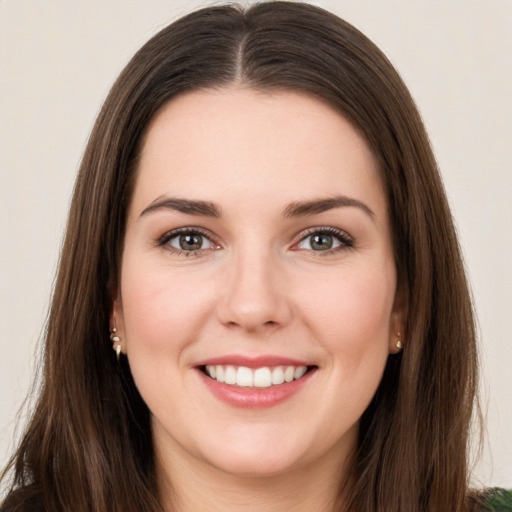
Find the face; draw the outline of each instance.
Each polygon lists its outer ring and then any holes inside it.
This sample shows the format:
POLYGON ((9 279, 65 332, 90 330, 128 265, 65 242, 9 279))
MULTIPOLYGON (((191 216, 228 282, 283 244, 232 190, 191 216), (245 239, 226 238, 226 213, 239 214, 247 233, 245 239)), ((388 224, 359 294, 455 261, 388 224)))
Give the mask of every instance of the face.
POLYGON ((396 295, 396 276, 386 199, 375 159, 364 141, 343 117, 316 99, 293 92, 260 93, 245 89, 195 91, 172 100, 154 117, 145 139, 128 219, 116 309, 118 329, 137 387, 150 410, 156 451, 162 460, 189 460, 227 472, 246 475, 277 475, 293 469, 306 468, 329 459, 342 461, 357 443, 358 421, 378 387, 387 358, 394 349, 402 318, 396 295))

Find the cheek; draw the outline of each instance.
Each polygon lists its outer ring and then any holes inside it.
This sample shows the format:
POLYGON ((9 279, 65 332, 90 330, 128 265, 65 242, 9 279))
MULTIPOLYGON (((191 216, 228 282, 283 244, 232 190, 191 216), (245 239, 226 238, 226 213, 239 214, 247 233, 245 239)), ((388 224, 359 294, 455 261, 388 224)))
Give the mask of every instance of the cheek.
POLYGON ((364 272, 356 271, 333 273, 323 291, 316 287, 305 287, 302 293, 303 317, 324 347, 331 355, 342 354, 346 364, 368 352, 386 352, 390 329, 390 322, 396 286, 394 266, 379 265, 374 269, 366 268, 364 272))
POLYGON ((184 402, 180 391, 188 373, 189 354, 210 315, 212 303, 212 287, 201 286, 197 279, 190 279, 190 272, 172 272, 164 265, 152 265, 140 260, 132 263, 127 257, 123 263, 123 273, 121 281, 121 294, 125 347, 132 374, 137 387, 150 410, 159 417, 163 415, 167 425, 174 425, 176 419, 168 413, 177 407, 184 411, 191 405, 184 402))
POLYGON ((124 325, 128 352, 143 349, 151 349, 157 351, 175 351, 192 341, 208 316, 212 306, 212 287, 200 282, 185 272, 170 272, 165 266, 149 271, 132 271, 127 261, 121 285, 124 325))

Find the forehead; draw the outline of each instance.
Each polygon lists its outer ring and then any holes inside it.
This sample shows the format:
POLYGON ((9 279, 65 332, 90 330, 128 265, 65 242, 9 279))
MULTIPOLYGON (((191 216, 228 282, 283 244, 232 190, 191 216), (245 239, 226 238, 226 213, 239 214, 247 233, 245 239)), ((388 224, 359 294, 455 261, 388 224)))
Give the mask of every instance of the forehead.
POLYGON ((284 91, 270 93, 238 88, 194 91, 174 98, 159 111, 148 127, 140 156, 133 206, 139 210, 160 195, 169 194, 221 202, 233 197, 243 198, 247 201, 286 202, 316 196, 343 194, 355 196, 366 195, 370 191, 377 192, 373 198, 385 209, 385 201, 379 170, 375 159, 366 142, 345 118, 327 104, 307 94, 284 91))

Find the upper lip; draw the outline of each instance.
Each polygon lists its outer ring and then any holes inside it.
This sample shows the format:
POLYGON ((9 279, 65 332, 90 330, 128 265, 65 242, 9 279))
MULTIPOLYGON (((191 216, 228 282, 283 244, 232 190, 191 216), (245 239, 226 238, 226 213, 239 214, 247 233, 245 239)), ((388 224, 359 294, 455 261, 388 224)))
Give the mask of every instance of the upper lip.
POLYGON ((242 355, 231 354, 231 355, 216 356, 199 362, 194 366, 199 367, 210 365, 224 365, 241 366, 251 368, 285 366, 311 366, 311 363, 296 359, 277 355, 244 356, 242 355))

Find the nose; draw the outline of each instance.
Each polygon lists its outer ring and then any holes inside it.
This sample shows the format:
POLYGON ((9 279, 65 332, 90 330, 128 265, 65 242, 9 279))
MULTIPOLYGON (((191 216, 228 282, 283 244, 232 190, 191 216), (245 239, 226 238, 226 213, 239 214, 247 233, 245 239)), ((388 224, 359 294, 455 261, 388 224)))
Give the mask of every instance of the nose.
POLYGON ((218 304, 218 317, 223 324, 232 328, 238 327, 248 332, 262 332, 273 331, 289 323, 292 317, 292 307, 288 298, 286 280, 283 270, 280 266, 275 255, 244 251, 244 254, 237 254, 230 263, 230 267, 224 293, 218 304))

